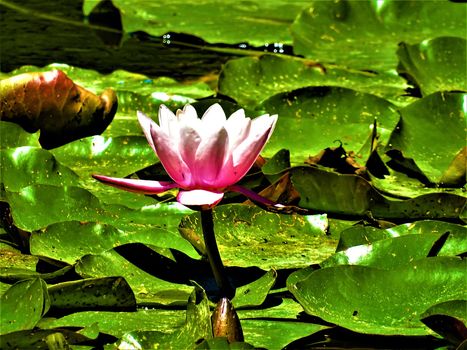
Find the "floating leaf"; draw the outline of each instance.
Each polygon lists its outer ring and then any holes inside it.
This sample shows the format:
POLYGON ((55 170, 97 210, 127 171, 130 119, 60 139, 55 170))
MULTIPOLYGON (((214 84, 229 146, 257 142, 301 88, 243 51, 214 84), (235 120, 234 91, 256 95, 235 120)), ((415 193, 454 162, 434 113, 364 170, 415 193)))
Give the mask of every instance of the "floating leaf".
POLYGON ((385 100, 372 95, 337 87, 312 87, 275 95, 262 103, 258 108, 267 113, 280 115, 274 132, 265 150, 265 156, 284 148, 290 149, 292 161, 301 163, 311 155, 315 155, 325 148, 338 145, 339 141, 348 152, 352 151, 364 162, 370 154, 370 143, 374 121, 377 119, 381 143, 385 144, 389 139, 390 134, 395 127, 399 119, 399 115, 394 105, 385 100), (293 135, 294 142, 290 143, 290 136, 293 135))
POLYGON ((59 163, 53 155, 49 152, 40 148, 28 146, 12 148, 0 151, 0 162, 2 165, 2 176, 1 181, 5 187, 5 190, 11 192, 18 192, 23 188, 31 185, 38 184, 61 186, 64 185, 74 185, 78 184, 79 178, 73 171, 59 163))
MULTIPOLYGON (((319 262, 333 253, 335 249, 336 241, 325 234, 327 223, 326 215, 307 216, 293 215, 281 215, 268 212, 255 206, 239 205, 217 206, 214 211, 214 222, 217 242, 224 264, 228 266, 239 266, 244 267, 257 266, 263 269, 300 267, 319 262), (253 248, 256 254, 250 254, 253 248)), ((180 231, 183 236, 204 251, 199 214, 193 214, 182 221, 180 225, 180 231)))
POLYGON ((0 149, 13 148, 23 146, 40 147, 39 138, 39 133, 32 134, 27 132, 20 126, 14 123, 0 120, 1 137, 0 138, 0 149))
POLYGON ((446 301, 466 298, 465 279, 466 261, 457 258, 443 257, 436 257, 418 260, 394 269, 385 270, 366 266, 338 266, 321 269, 311 272, 302 279, 288 284, 288 288, 294 295, 308 314, 319 317, 325 320, 354 331, 368 334, 401 335, 424 335, 430 333, 420 321, 420 317, 426 309, 433 305, 446 301), (369 302, 375 300, 379 302, 369 302))
MULTIPOLYGON (((121 11, 124 30, 129 33, 139 31, 145 31, 154 36, 161 36, 169 32, 187 33, 200 37, 209 42, 220 42, 234 44, 242 42, 247 42, 253 45, 263 45, 267 43, 291 43, 288 27, 302 8, 307 5, 307 1, 296 1, 286 4, 281 1, 270 1, 266 2, 255 0, 247 2, 230 2, 208 1, 201 3, 194 1, 163 1, 159 3, 149 3, 143 0, 137 1, 120 0, 114 3, 121 11), (183 21, 182 18, 190 18, 190 21, 183 21)), ((88 14, 96 4, 96 0, 85 0, 83 7, 84 13, 88 14)), ((167 38, 169 44, 170 40, 170 34, 167 38)))
POLYGON ((467 300, 453 300, 434 305, 421 315, 422 322, 455 345, 461 347, 461 343, 467 339, 467 300))
POLYGON ((399 219, 431 219, 460 218, 466 206, 466 197, 445 193, 433 193, 406 200, 388 200, 372 187, 370 183, 357 175, 342 175, 312 167, 296 167, 291 170, 291 175, 294 186, 301 196, 299 206, 321 212, 332 213, 347 216, 364 216, 371 212, 374 218, 399 219))
POLYGON ((424 96, 429 95, 438 91, 467 91, 467 81, 465 78, 467 75, 466 57, 467 47, 465 38, 455 37, 438 37, 433 39, 425 40, 419 43, 413 45, 401 43, 397 52, 401 64, 398 70, 410 77, 421 90, 424 96))
POLYGON ((110 250, 99 255, 88 255, 82 258, 76 265, 76 271, 85 278, 103 278, 109 276, 123 276, 132 289, 137 299, 138 303, 166 305, 173 304, 185 304, 189 294, 193 288, 186 285, 172 283, 153 276, 137 267, 113 250, 110 250))
MULTIPOLYGON (((115 247, 130 243, 141 243, 163 248, 177 249, 193 258, 198 258, 199 256, 189 243, 181 237, 174 227, 173 231, 151 225, 140 227, 130 227, 118 229, 111 225, 92 222, 66 221, 66 222, 52 224, 42 231, 33 232, 30 241, 30 248, 32 253, 38 255, 47 257, 73 264, 80 258, 88 254, 98 254, 115 247)), ((163 214, 162 209, 160 214, 163 214)))
POLYGON ((235 296, 232 302, 235 307, 236 308, 258 306, 262 304, 266 298, 270 290, 274 284, 277 277, 277 273, 274 269, 267 272, 267 273, 257 280, 253 282, 243 286, 236 289, 235 296))
POLYGON ((122 277, 103 277, 105 278, 87 279, 58 283, 48 288, 50 298, 51 306, 60 310, 69 309, 75 310, 84 309, 102 309, 123 310, 134 309, 136 305, 135 297, 127 282, 122 277))
POLYGON ((363 226, 355 226, 345 230, 341 233, 337 251, 340 251, 355 246, 366 244, 370 244, 379 240, 383 239, 411 234, 421 235, 426 234, 436 234, 440 235, 449 233, 447 240, 438 254, 438 256, 453 256, 467 252, 467 229, 462 225, 439 221, 427 220, 423 220, 412 223, 404 224, 392 227, 388 229, 380 229, 373 227, 363 226))
POLYGON ((194 348, 195 344, 200 344, 203 340, 212 338, 211 317, 208 300, 204 292, 198 286, 191 294, 188 301, 185 324, 180 328, 170 333, 164 333, 156 331, 137 331, 124 334, 119 343, 119 348, 143 349, 163 347, 165 349, 183 349, 194 348))
POLYGON ((435 243, 440 239, 441 234, 424 233, 426 234, 415 234, 398 237, 382 239, 369 244, 359 245, 338 252, 327 259, 320 264, 321 268, 340 265, 357 265, 377 267, 385 269, 398 267, 413 261, 427 257, 435 243))
POLYGON ((181 327, 184 323, 186 319, 186 312, 183 310, 149 309, 143 308, 132 312, 90 311, 76 312, 57 319, 42 319, 37 326, 43 329, 71 327, 88 327, 97 323, 100 332, 118 337, 120 337, 124 334, 133 331, 157 331, 165 333, 169 333, 175 329, 181 327))
POLYGON ((404 157, 413 159, 426 177, 433 183, 439 183, 440 179, 460 150, 465 147, 465 127, 467 120, 467 112, 465 108, 465 102, 467 98, 467 93, 457 93, 437 92, 411 104, 401 110, 401 120, 398 128, 394 130, 389 141, 388 148, 400 150, 404 157))
POLYGON ((48 310, 50 305, 50 301, 45 282, 39 278, 35 278, 18 282, 9 288, 1 297, 2 312, 0 314, 1 334, 4 334, 17 331, 33 329, 37 323, 48 310))
MULTIPOLYGON (((42 349, 65 350, 70 349, 70 344, 89 344, 91 339, 76 332, 64 329, 56 330, 57 329, 45 330, 35 329, 37 330, 28 330, 13 332, 0 337, 0 347, 3 349, 42 349)), ((90 349, 84 345, 73 345, 74 349, 90 349)))
POLYGON ((442 3, 434 1, 391 1, 377 2, 368 0, 362 1, 339 0, 334 2, 322 1, 313 1, 308 8, 303 10, 297 18, 291 28, 294 39, 294 53, 323 62, 330 62, 360 69, 382 71, 394 70, 397 64, 396 53, 398 42, 417 43, 427 38, 442 36, 462 36, 465 31, 467 14, 467 8, 465 4, 451 2, 447 3, 442 3))
POLYGON ((229 96, 245 107, 253 108, 266 99, 276 94, 311 86, 326 86, 343 87, 389 99, 399 99, 398 96, 402 95, 408 86, 406 82, 394 72, 380 73, 361 71, 330 65, 323 66, 310 60, 287 56, 278 56, 265 54, 258 57, 244 57, 230 60, 224 65, 219 78, 219 89, 221 93, 229 96))
POLYGON ((114 117, 117 107, 117 97, 112 89, 107 90, 99 97, 77 85, 60 70, 35 73, 26 73, 9 78, 0 81, 0 95, 2 107, 0 114, 0 119, 17 123, 30 132, 41 130, 39 141, 46 148, 52 148, 85 136, 102 133, 114 117))

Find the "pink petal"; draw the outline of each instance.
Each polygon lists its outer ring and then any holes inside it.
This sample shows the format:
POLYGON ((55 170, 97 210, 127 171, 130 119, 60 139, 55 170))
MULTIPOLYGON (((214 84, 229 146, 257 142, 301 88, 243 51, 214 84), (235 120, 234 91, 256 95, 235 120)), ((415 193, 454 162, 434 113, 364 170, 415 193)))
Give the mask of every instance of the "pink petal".
POLYGON ((193 175, 196 166, 196 153, 201 142, 201 137, 197 131, 192 127, 187 125, 183 125, 180 129, 180 144, 178 145, 180 154, 181 157, 193 175))
POLYGON ((244 195, 250 199, 255 202, 258 202, 265 205, 274 206, 280 208, 280 207, 284 207, 284 205, 276 203, 264 197, 249 189, 242 186, 237 185, 233 185, 227 189, 231 191, 240 193, 244 195))
POLYGON ((159 107, 158 117, 159 121, 159 125, 162 130, 168 135, 171 136, 172 132, 171 132, 174 127, 174 123, 176 125, 178 120, 172 111, 164 105, 162 103, 159 107))
POLYGON ((174 145, 170 137, 155 123, 151 125, 151 134, 157 155, 166 171, 171 178, 182 187, 186 187, 190 185, 192 180, 192 176, 190 170, 181 157, 178 151, 178 145, 174 145))
POLYGON ((92 175, 93 178, 105 184, 121 189, 132 192, 147 194, 158 194, 177 187, 177 184, 173 182, 157 181, 144 180, 134 179, 116 178, 99 175, 92 175))
MULTIPOLYGON (((209 136, 204 136, 196 152, 195 169, 191 168, 193 174, 196 178, 195 183, 202 186, 217 187, 217 180, 221 174, 228 148, 228 144, 229 140, 227 131, 222 127, 217 133, 214 133, 209 136)), ((185 142, 184 147, 190 147, 190 144, 186 143, 185 142)))
POLYGON ((229 135, 229 142, 230 140, 229 149, 231 150, 235 149, 238 145, 246 139, 250 131, 251 123, 251 119, 245 117, 244 109, 240 109, 232 114, 226 122, 225 127, 229 135))
POLYGON ((220 202, 224 195, 223 193, 214 192, 203 190, 196 190, 186 191, 180 190, 177 196, 177 201, 180 203, 189 207, 194 206, 207 206, 211 207, 214 206, 220 202))
POLYGON ((267 117, 267 121, 264 115, 259 123, 253 124, 256 119, 253 121, 249 136, 237 148, 232 151, 234 173, 236 177, 241 178, 247 173, 264 147, 267 141, 271 135, 277 119, 277 116, 267 117))
POLYGON ((137 110, 137 114, 138 120, 142 128, 143 132, 146 137, 149 144, 155 152, 157 152, 156 151, 150 130, 152 124, 155 124, 155 122, 143 113, 137 110))

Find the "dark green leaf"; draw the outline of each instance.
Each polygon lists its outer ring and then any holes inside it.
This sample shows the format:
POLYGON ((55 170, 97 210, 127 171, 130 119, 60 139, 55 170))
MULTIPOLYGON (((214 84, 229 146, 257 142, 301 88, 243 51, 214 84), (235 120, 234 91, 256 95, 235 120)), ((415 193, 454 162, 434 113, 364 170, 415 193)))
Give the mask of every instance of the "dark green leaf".
POLYGON ((302 11, 295 21, 292 27, 292 33, 294 37, 294 53, 323 62, 329 62, 366 70, 387 71, 395 68, 397 64, 396 51, 399 42, 417 43, 427 38, 442 36, 464 36, 466 27, 467 9, 465 4, 450 2, 424 1, 388 1, 380 2, 367 0, 359 1, 340 0, 338 1, 313 1, 308 8, 302 11))
POLYGON ((464 38, 452 37, 438 37, 433 39, 425 40, 419 43, 413 45, 401 43, 397 53, 401 63, 399 70, 408 75, 420 88, 424 96, 431 94, 438 91, 467 91, 467 68, 466 64, 467 60, 466 54, 467 50, 466 41, 464 38))
POLYGON ((284 147, 290 150, 292 162, 301 163, 310 156, 318 153, 328 147, 338 146, 340 140, 347 152, 354 151, 357 159, 364 163, 370 154, 370 144, 374 120, 377 118, 379 141, 385 144, 400 118, 394 105, 383 99, 376 96, 338 87, 314 87, 301 89, 290 92, 278 94, 268 99, 258 107, 266 113, 280 115, 273 135, 266 148, 265 155, 271 155, 284 147), (293 134, 293 144, 289 141, 293 134))
POLYGON ((186 285, 173 283, 155 277, 137 267, 113 250, 110 250, 99 255, 88 255, 79 260, 76 266, 76 270, 83 278, 103 278, 109 276, 122 276, 128 283, 131 287, 136 297, 138 303, 162 305, 177 304, 185 304, 188 297, 193 288, 186 285))
MULTIPOLYGON (((264 1, 254 0, 247 2, 230 2, 206 1, 201 3, 194 1, 163 1, 159 3, 149 3, 143 0, 137 1, 122 0, 115 4, 122 12, 123 26, 126 32, 145 31, 154 36, 161 36, 168 32, 186 33, 200 37, 209 42, 220 42, 234 44, 245 42, 255 45, 263 45, 267 43, 290 43, 291 39, 288 31, 288 27, 299 12, 309 2, 300 0, 289 3, 284 3, 280 0, 264 1)), ((86 0, 83 7, 85 14, 89 13, 95 5, 94 1, 86 0)), ((170 43, 170 35, 166 40, 170 43)))
POLYGON ((229 60, 224 66, 219 79, 219 88, 220 92, 233 98, 240 104, 251 109, 266 99, 276 94, 290 91, 311 86, 326 86, 343 87, 389 99, 398 100, 408 86, 406 82, 393 71, 379 74, 362 70, 361 71, 334 65, 321 65, 317 62, 296 57, 265 54, 259 57, 245 57, 229 60))
POLYGON ((243 286, 236 289, 235 296, 232 301, 232 303, 236 309, 244 307, 249 307, 258 306, 262 304, 266 298, 270 290, 274 284, 277 277, 277 272, 274 270, 270 270, 264 275, 259 279, 253 282, 243 286))
POLYGON ((203 340, 212 338, 211 320, 210 315, 209 303, 205 293, 198 286, 190 296, 187 307, 186 318, 186 323, 180 328, 170 333, 164 333, 156 331, 137 331, 125 334, 118 344, 122 347, 124 345, 133 349, 144 349, 162 347, 167 350, 171 349, 175 350, 182 349, 194 348, 196 344, 200 344, 203 340))
MULTIPOLYGON (((281 215, 268 212, 257 207, 237 204, 216 207, 214 211, 214 221, 216 237, 224 264, 228 266, 239 266, 244 267, 257 266, 263 269, 280 268, 293 268, 306 266, 310 264, 319 262, 333 253, 335 249, 336 241, 326 235, 327 221, 326 215, 311 215, 307 216, 293 215, 281 215), (250 254, 253 249, 256 254, 250 254)), ((198 248, 204 250, 202 235, 199 215, 196 213, 184 219, 181 224, 180 229, 181 233, 194 244, 198 243, 198 248)))
POLYGON ((14 148, 23 146, 40 147, 39 140, 39 133, 32 134, 27 132, 20 126, 14 123, 4 121, 0 121, 1 136, 0 139, 0 149, 14 148))
POLYGON ((18 282, 13 285, 2 295, 1 300, 2 311, 0 314, 0 332, 3 334, 24 330, 29 330, 34 328, 36 324, 48 310, 50 306, 50 301, 45 282, 39 278, 35 278, 18 282))
MULTIPOLYGON (((433 183, 439 183, 442 176, 458 153, 466 144, 465 126, 467 121, 467 113, 465 105, 467 94, 459 93, 437 92, 409 105, 401 110, 401 121, 398 128, 393 131, 387 148, 400 150, 404 157, 413 159, 425 176, 433 183)), ((451 184, 443 184, 447 187, 451 184)))
POLYGON ((127 282, 122 277, 104 277, 106 278, 88 279, 58 283, 48 288, 50 298, 51 306, 60 309, 70 309, 74 310, 81 309, 110 309, 114 310, 123 309, 132 309, 136 307, 136 302, 135 297, 127 282))
POLYGON ((302 279, 288 284, 290 290, 308 313, 351 330, 364 333, 391 335, 420 335, 429 334, 428 330, 420 321, 420 315, 431 306, 446 301, 466 298, 465 281, 466 262, 459 258, 441 257, 418 260, 394 269, 386 270, 364 266, 338 266, 321 269, 312 272, 302 279))

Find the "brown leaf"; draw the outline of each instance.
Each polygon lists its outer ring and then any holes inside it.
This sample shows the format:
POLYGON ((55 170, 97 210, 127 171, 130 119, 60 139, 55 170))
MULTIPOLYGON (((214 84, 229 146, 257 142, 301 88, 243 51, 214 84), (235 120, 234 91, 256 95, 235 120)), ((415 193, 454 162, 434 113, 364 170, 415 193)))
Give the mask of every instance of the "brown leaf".
POLYGON ((26 131, 31 132, 41 131, 40 140, 42 147, 50 149, 83 137, 99 134, 103 132, 113 119, 117 109, 117 98, 115 92, 111 89, 106 89, 100 97, 77 85, 61 71, 55 70, 46 72, 34 73, 25 73, 0 81, 0 120, 13 122, 22 126, 26 131))
POLYGON ((440 180, 440 185, 444 187, 462 187, 466 184, 467 154, 467 147, 463 147, 457 154, 447 169, 442 176, 440 180))
POLYGON ((319 165, 331 168, 342 174, 351 174, 364 175, 366 172, 366 167, 359 164, 356 160, 356 154, 352 151, 348 153, 344 149, 341 144, 339 147, 329 147, 323 150, 315 156, 310 156, 305 163, 312 165, 319 165))

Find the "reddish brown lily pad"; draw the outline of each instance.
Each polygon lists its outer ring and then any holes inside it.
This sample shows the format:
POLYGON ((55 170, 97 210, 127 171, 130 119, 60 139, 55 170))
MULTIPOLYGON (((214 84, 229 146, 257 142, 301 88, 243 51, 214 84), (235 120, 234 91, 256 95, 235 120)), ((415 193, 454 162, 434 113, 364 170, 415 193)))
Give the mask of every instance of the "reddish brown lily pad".
POLYGON ((61 71, 56 70, 45 72, 20 74, 0 81, 0 120, 10 121, 20 125, 28 132, 41 131, 40 142, 44 148, 53 148, 83 137, 102 133, 111 122, 117 110, 117 98, 115 92, 111 89, 107 89, 99 96, 77 85, 61 71))

